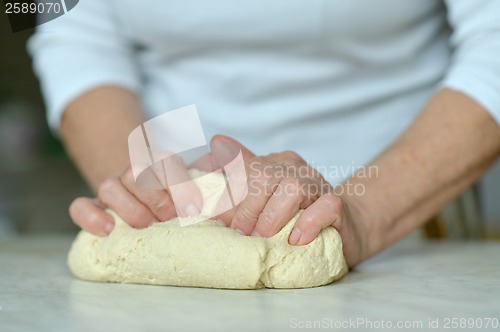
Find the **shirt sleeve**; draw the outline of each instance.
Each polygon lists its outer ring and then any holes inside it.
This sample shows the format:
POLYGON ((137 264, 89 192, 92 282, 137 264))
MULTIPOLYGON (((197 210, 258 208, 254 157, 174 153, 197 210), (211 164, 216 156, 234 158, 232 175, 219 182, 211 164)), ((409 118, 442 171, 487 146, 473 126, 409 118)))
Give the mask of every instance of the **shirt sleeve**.
POLYGON ((450 41, 453 48, 452 62, 441 85, 461 92, 471 97, 484 107, 500 125, 500 0, 480 0, 476 1, 464 0, 445 0, 448 11, 448 21, 453 30, 450 41))
POLYGON ((50 126, 53 130, 59 128, 61 117, 68 104, 74 99, 90 89, 103 85, 115 85, 137 91, 139 87, 139 77, 133 54, 133 48, 121 34, 115 21, 108 1, 97 0, 80 1, 76 7, 62 16, 40 26, 28 42, 28 52, 32 55, 34 71, 39 78, 47 109, 47 118, 50 126))

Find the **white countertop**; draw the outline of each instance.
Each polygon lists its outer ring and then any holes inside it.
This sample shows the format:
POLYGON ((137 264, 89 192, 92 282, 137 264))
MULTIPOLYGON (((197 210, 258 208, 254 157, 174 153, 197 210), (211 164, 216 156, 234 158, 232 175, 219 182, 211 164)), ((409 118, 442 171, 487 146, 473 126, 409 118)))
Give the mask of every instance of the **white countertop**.
POLYGON ((397 332, 397 324, 415 324, 415 330, 451 330, 452 324, 460 324, 460 319, 475 318, 474 322, 461 320, 471 326, 483 325, 482 330, 500 331, 500 327, 494 328, 500 318, 500 243, 454 242, 433 243, 414 240, 401 243, 362 265, 339 282, 319 288, 292 290, 248 290, 244 291, 98 283, 76 280, 66 267, 66 255, 72 239, 68 237, 13 237, 0 240, 0 332, 46 331, 114 331, 118 332, 137 331, 268 331, 297 330, 301 327, 319 326, 326 330, 341 326, 360 331, 375 329, 383 331, 390 327, 397 332))

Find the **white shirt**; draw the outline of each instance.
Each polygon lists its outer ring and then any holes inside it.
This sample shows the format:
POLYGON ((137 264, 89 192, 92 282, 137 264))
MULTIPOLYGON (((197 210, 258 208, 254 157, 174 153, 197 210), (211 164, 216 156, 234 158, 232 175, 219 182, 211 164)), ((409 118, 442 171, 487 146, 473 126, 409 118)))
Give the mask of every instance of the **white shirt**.
POLYGON ((500 123, 500 1, 496 0, 349 0, 273 0, 215 1, 193 0, 178 1, 128 0, 82 0, 75 8, 63 16, 40 27, 29 43, 29 49, 34 58, 34 67, 40 78, 47 105, 49 123, 53 128, 58 127, 62 113, 70 101, 90 89, 111 84, 131 89, 140 95, 146 117, 151 118, 173 109, 193 103, 197 105, 207 139, 218 133, 235 137, 259 155, 293 149, 314 166, 327 170, 327 178, 336 184, 349 175, 345 170, 366 164, 389 145, 408 126, 437 89, 444 86, 463 92, 482 104, 500 123))

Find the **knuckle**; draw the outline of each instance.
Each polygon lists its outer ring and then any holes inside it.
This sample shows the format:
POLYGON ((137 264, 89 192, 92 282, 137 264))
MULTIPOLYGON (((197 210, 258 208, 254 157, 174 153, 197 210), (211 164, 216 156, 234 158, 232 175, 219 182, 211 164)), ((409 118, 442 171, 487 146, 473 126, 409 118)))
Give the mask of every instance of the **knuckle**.
POLYGON ((323 196, 326 197, 324 201, 325 204, 329 210, 336 214, 341 214, 343 210, 343 203, 341 199, 337 196, 332 194, 328 194, 323 196))
POLYGON ((116 178, 109 178, 104 181, 101 184, 98 189, 98 196, 100 197, 104 197, 106 196, 116 188, 119 184, 119 180, 116 178))
POLYGON ((257 191, 258 193, 262 193, 263 188, 267 188, 273 185, 273 179, 274 179, 270 171, 265 169, 260 169, 249 174, 248 179, 249 187, 253 193, 254 192, 257 191))
POLYGON ((296 152, 289 150, 285 150, 280 153, 282 157, 284 157, 288 159, 301 159, 301 158, 296 152))
POLYGON ((299 188, 301 183, 300 179, 295 177, 286 177, 281 180, 281 184, 292 188, 299 188))
POLYGON ((262 178, 262 176, 264 176, 266 172, 265 173, 265 168, 262 167, 262 165, 254 162, 253 164, 252 162, 252 166, 251 170, 248 175, 249 178, 257 180, 262 178))
POLYGON ((250 223, 256 220, 258 218, 255 214, 249 207, 245 206, 241 206, 238 212, 235 216, 235 223, 242 225, 250 223))
POLYGON ((284 194, 287 196, 297 196, 301 193, 299 189, 300 189, 300 181, 298 178, 290 177, 285 177, 287 178, 283 178, 280 182, 280 193, 284 194))
POLYGON ((134 175, 133 174, 131 169, 130 169, 126 171, 121 177, 122 182, 125 183, 129 185, 134 185, 135 183, 134 175))
POLYGON ((296 153, 292 151, 287 150, 280 153, 280 163, 286 167, 298 167, 302 166, 306 164, 302 157, 296 153))
POLYGON ((154 211, 159 211, 163 209, 167 204, 167 201, 164 199, 158 199, 160 200, 156 200, 150 204, 151 209, 154 211))
POLYGON ((276 162, 276 161, 281 159, 282 157, 282 152, 274 152, 267 155, 260 157, 264 160, 270 161, 272 162, 276 162))
POLYGON ((152 212, 156 215, 160 215, 161 213, 166 211, 170 211, 171 206, 170 202, 166 199, 159 199, 161 200, 157 200, 150 204, 150 208, 152 212))

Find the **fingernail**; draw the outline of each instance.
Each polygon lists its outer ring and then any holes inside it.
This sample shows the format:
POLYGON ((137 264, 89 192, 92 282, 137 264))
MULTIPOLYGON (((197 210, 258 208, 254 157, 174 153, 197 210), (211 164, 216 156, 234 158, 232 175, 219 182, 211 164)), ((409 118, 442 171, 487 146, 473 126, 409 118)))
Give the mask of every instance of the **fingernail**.
POLYGON ((105 226, 105 231, 109 234, 111 233, 115 226, 115 224, 113 223, 107 223, 105 226))
POLYGON ((261 234, 254 230, 251 235, 252 236, 258 237, 262 237, 261 234))
POLYGON ((194 217, 199 215, 200 213, 199 209, 193 204, 189 204, 185 209, 185 215, 189 217, 194 217))
POLYGON ((246 234, 240 229, 237 228, 235 229, 234 230, 241 235, 246 236, 246 234))
POLYGON ((298 244, 300 239, 302 235, 302 232, 298 229, 296 228, 295 227, 290 235, 289 240, 289 244, 293 245, 297 245, 298 244))

